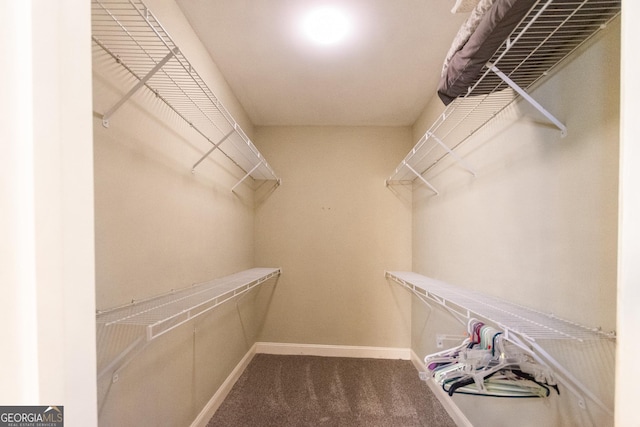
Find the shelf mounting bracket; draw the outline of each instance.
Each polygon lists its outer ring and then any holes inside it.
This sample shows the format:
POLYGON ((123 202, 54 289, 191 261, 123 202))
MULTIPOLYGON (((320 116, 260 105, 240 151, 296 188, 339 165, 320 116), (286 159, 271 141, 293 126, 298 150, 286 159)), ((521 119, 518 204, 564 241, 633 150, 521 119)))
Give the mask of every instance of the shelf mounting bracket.
POLYGON ((102 120, 103 127, 109 127, 109 119, 131 96, 147 83, 148 80, 154 75, 173 57, 180 51, 177 47, 173 49, 160 61, 142 78, 113 106, 103 115, 102 120))
POLYGON ((530 95, 493 64, 487 62, 486 66, 506 83, 521 96, 555 125, 560 130, 562 138, 567 135, 567 127, 548 111, 530 95))
POLYGON ((192 167, 192 173, 195 173, 195 168, 203 161, 215 150, 236 131, 235 126, 231 131, 227 133, 224 137, 214 144, 212 148, 205 153, 192 167))
POLYGON ((427 138, 433 138, 444 150, 448 152, 449 155, 453 156, 460 165, 475 177, 476 173, 474 169, 461 157, 451 149, 439 138, 432 132, 427 132, 427 138))
POLYGON ((248 177, 260 166, 261 166, 262 162, 261 162, 257 164, 248 172, 232 187, 231 191, 234 192, 235 188, 239 185, 248 177))
POLYGON ((404 165, 414 174, 437 195, 439 194, 438 190, 432 185, 419 173, 412 167, 406 162, 404 162, 404 165))

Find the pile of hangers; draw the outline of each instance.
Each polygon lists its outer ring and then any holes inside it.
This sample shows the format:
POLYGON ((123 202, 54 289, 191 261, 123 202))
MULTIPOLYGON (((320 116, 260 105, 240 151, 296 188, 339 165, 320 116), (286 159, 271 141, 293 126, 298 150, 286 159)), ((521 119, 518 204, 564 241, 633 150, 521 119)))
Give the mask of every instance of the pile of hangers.
POLYGON ((471 318, 467 325, 468 337, 458 346, 425 357, 425 364, 437 383, 451 396, 455 393, 471 394, 488 396, 521 398, 549 396, 551 387, 559 394, 558 386, 549 368, 536 362, 528 350, 507 341, 502 331, 471 318))

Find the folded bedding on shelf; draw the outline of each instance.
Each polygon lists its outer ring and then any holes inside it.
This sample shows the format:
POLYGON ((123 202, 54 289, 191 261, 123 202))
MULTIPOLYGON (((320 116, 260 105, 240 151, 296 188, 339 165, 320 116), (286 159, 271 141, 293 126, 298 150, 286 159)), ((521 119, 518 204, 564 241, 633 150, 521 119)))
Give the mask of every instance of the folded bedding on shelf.
POLYGON ((459 31, 450 50, 444 65, 438 91, 438 95, 445 105, 449 104, 456 98, 467 93, 469 87, 473 85, 484 66, 536 2, 536 0, 481 0, 459 31))
POLYGON ((472 11, 476 7, 480 0, 457 0, 451 10, 451 13, 468 13, 472 11))
POLYGON ((452 57, 465 45, 478 26, 484 14, 489 10, 496 0, 480 0, 477 1, 468 18, 463 23, 457 33, 446 56, 443 64, 441 76, 444 76, 448 67, 452 57))

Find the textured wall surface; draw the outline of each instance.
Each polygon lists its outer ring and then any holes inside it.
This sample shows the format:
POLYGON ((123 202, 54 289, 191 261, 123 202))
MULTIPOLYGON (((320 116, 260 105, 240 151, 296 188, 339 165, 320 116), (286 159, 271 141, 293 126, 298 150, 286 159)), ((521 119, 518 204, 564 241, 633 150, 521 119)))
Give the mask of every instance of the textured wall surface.
POLYGON ((400 195, 384 186, 384 181, 410 147, 410 129, 394 128, 258 127, 256 131, 256 143, 283 177, 283 185, 263 202, 256 202, 256 260, 259 265, 277 265, 283 268, 283 274, 277 286, 265 326, 263 341, 319 344, 409 347, 410 301, 407 294, 390 286, 384 278, 385 269, 407 269, 411 267, 410 227, 411 217, 410 194, 400 195))

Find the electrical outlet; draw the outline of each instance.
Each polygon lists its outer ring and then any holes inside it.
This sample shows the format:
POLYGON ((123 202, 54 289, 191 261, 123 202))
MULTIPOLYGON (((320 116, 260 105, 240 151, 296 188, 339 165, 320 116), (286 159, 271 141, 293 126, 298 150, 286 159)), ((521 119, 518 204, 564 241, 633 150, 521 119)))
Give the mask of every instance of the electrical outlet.
POLYGON ((427 372, 421 371, 420 370, 419 375, 420 380, 425 381, 427 381, 428 377, 427 372))
POLYGON ((444 339, 441 335, 437 335, 436 338, 436 347, 440 349, 444 347, 444 339))

